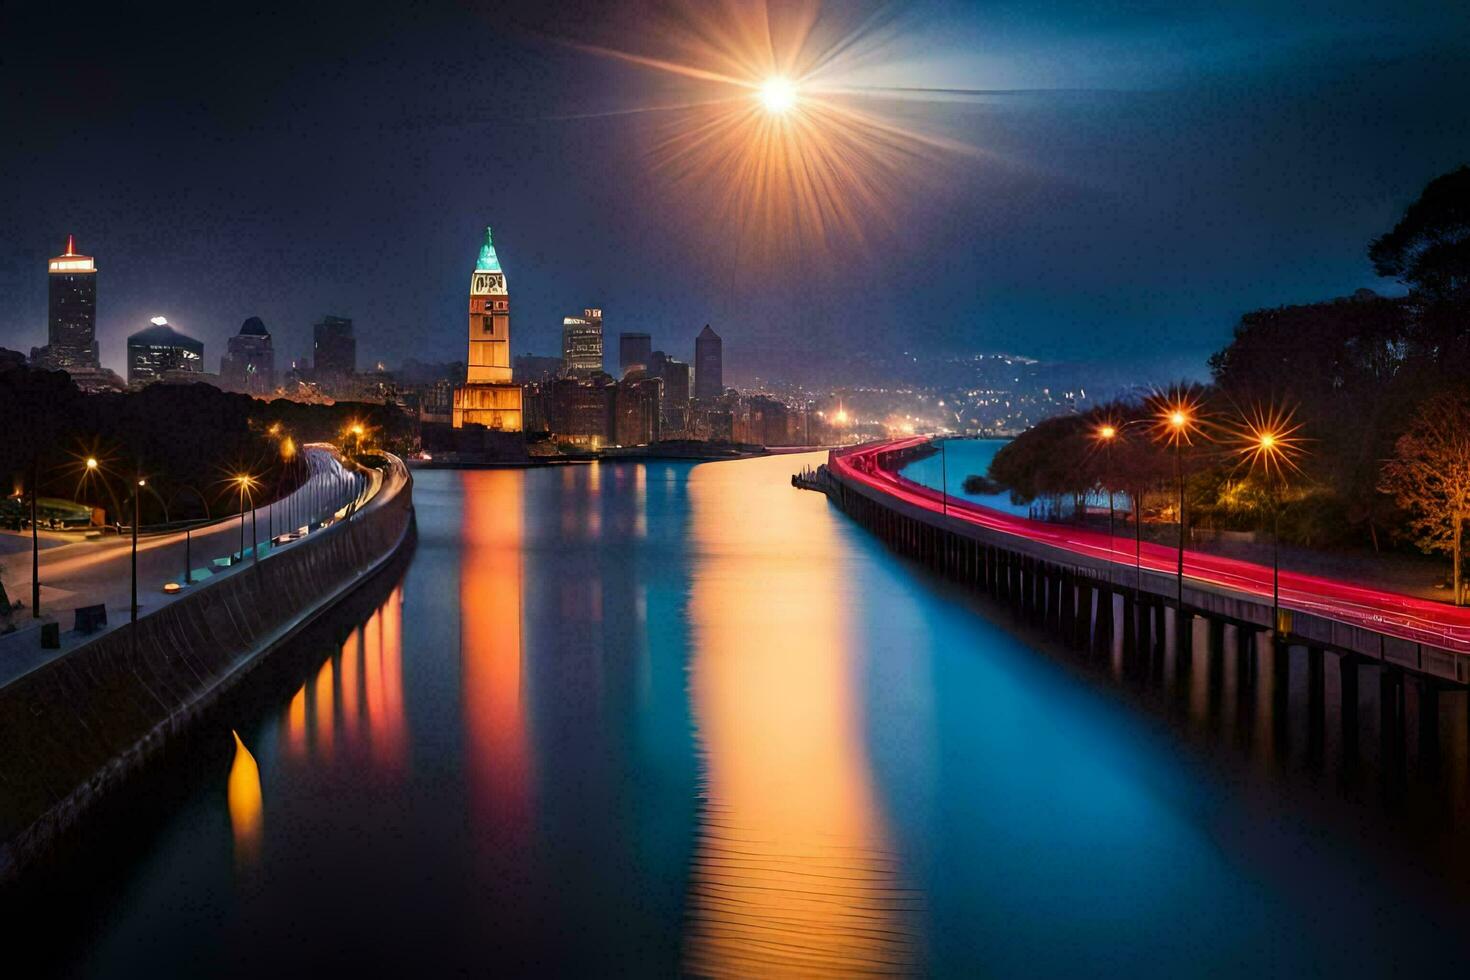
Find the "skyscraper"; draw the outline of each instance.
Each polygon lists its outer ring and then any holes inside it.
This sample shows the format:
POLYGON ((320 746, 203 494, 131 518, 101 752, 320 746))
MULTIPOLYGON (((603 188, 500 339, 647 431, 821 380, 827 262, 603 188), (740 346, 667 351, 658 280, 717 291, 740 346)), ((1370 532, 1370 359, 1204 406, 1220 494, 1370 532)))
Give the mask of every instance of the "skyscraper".
POLYGON ((227 341, 227 352, 221 359, 220 373, 221 383, 227 390, 256 395, 270 394, 275 388, 274 353, 272 339, 260 318, 252 316, 244 321, 238 333, 227 341))
POLYGON ((468 326, 469 350, 466 384, 455 390, 452 421, 456 429, 472 424, 503 432, 522 432, 522 389, 512 381, 509 336, 509 302, 507 281, 494 246, 491 229, 487 227, 485 242, 481 248, 471 277, 468 326))
POLYGON ((203 343, 174 329, 163 316, 154 316, 149 326, 129 336, 127 342, 127 380, 129 384, 139 386, 161 380, 170 372, 203 373, 203 343))
POLYGON ((707 323, 695 339, 695 387, 694 398, 699 399, 716 399, 723 393, 722 356, 722 340, 707 323))
POLYGON ((49 310, 48 315, 48 346, 33 353, 33 357, 43 366, 54 369, 86 368, 95 369, 100 367, 99 349, 95 336, 96 306, 96 271, 94 258, 76 253, 73 236, 69 235, 65 254, 49 259, 48 269, 49 310))
POLYGON ((682 435, 687 432, 689 420, 690 370, 687 363, 667 356, 664 351, 654 351, 650 356, 649 373, 663 381, 662 408, 662 428, 666 436, 673 434, 682 435))
POLYGON ((327 315, 313 327, 313 367, 316 380, 327 388, 342 388, 355 373, 356 353, 356 342, 353 330, 353 321, 349 318, 327 315))
POLYGON ((624 332, 619 334, 619 376, 625 376, 629 370, 641 367, 647 369, 650 365, 650 358, 652 350, 650 334, 638 332, 624 332))
POLYGON ((568 376, 586 378, 603 371, 602 309, 586 308, 581 317, 566 317, 563 322, 563 359, 565 372, 568 376))
POLYGON ((613 439, 618 445, 627 447, 651 444, 661 439, 662 407, 662 380, 651 376, 642 370, 635 370, 617 384, 614 399, 613 439))

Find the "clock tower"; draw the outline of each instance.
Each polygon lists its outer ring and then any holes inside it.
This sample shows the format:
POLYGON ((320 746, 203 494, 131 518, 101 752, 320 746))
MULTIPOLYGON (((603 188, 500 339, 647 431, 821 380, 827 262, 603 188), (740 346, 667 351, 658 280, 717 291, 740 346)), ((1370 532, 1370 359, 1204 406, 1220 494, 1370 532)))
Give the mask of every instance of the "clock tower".
POLYGON ((518 385, 513 384, 509 345, 509 301, 506 279, 493 243, 491 229, 486 228, 486 237, 471 277, 469 298, 467 383, 454 392, 453 425, 457 429, 469 424, 478 424, 495 431, 520 432, 522 428, 522 392, 518 385))

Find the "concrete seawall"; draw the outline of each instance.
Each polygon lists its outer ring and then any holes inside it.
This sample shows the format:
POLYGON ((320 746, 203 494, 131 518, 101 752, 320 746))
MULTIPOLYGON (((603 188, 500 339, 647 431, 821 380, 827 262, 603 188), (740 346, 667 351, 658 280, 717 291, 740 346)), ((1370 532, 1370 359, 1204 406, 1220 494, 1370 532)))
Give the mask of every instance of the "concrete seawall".
POLYGON ((352 518, 182 598, 131 625, 120 627, 0 689, 0 882, 11 877, 44 851, 96 801, 192 724, 272 652, 372 576, 414 539, 412 488, 406 467, 395 457, 392 478, 378 496, 352 518))

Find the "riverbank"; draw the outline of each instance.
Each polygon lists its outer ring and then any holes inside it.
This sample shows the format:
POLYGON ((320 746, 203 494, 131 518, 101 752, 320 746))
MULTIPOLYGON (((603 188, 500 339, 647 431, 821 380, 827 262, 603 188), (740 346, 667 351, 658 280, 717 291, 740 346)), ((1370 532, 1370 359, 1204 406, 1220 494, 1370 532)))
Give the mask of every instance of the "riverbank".
POLYGON ((98 801, 193 724, 277 649, 369 579, 414 542, 412 480, 402 461, 388 456, 380 491, 353 515, 305 540, 192 591, 132 624, 116 628, 0 688, 0 783, 7 788, 0 802, 0 881, 10 877, 39 856, 98 801))

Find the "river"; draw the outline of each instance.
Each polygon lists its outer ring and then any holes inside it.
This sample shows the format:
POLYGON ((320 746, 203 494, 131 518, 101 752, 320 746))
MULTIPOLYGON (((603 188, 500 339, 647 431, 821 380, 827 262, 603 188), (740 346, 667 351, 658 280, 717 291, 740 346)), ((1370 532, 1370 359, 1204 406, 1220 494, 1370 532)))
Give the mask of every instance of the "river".
POLYGON ((816 494, 792 489, 788 475, 823 458, 815 454, 704 464, 624 463, 510 471, 420 471, 416 476, 418 549, 373 613, 304 653, 305 668, 278 691, 203 727, 103 819, 93 820, 53 868, 23 883, 6 923, 53 970, 101 976, 441 973, 835 975, 869 972, 1007 975, 1372 974, 1465 966, 1466 723, 1448 693, 1442 766, 1403 785, 1376 777, 1370 750, 1360 766, 1305 763, 1297 733, 1274 741, 1264 706, 1200 688, 1203 669, 1179 684, 1129 681, 1014 625, 1003 609, 951 587, 885 549, 816 494))

